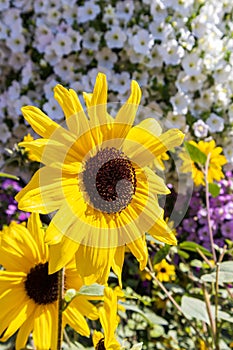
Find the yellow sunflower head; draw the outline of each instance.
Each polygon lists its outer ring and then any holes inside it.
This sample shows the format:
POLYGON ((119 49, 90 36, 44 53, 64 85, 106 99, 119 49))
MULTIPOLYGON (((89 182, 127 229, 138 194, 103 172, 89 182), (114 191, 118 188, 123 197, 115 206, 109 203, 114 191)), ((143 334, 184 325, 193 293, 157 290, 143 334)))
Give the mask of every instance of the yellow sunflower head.
MULTIPOLYGON (((202 140, 198 142, 193 141, 189 141, 189 144, 195 147, 207 156, 209 155, 210 157, 208 171, 208 182, 213 184, 214 180, 219 181, 224 177, 222 170, 222 166, 226 164, 227 160, 223 154, 222 156, 222 148, 217 146, 214 140, 208 141, 204 141, 202 140)), ((183 164, 180 170, 183 172, 192 172, 192 177, 195 185, 197 186, 201 185, 205 185, 204 165, 199 164, 191 160, 187 152, 180 154, 180 158, 183 160, 183 164)))
MULTIPOLYGON (((0 341, 5 343, 17 330, 16 345, 16 349, 22 349, 26 347, 27 341, 31 331, 36 349, 55 349, 57 340, 58 294, 58 272, 48 275, 48 270, 49 250, 44 240, 45 232, 43 228, 38 214, 33 214, 29 217, 27 226, 13 222, 10 225, 1 235, 0 250, 0 263, 4 268, 0 273, 0 305, 1 309, 0 318, 0 341)), ((85 296, 77 295, 70 303, 63 313, 63 329, 67 323, 72 327, 80 334, 85 336, 89 336, 90 332, 85 316, 91 319, 98 319, 98 314, 97 309, 89 302, 85 296)), ((75 288, 78 291, 82 285, 82 281, 75 268, 75 262, 71 260, 67 265, 65 271, 65 289, 75 288)))
POLYGON ((161 262, 153 266, 156 273, 156 277, 157 277, 159 281, 163 282, 167 282, 175 280, 176 275, 175 272, 175 266, 168 263, 167 262, 164 258, 161 262))
POLYGON ((140 262, 140 266, 143 270, 147 261, 147 252, 144 235, 147 231, 158 240, 170 244, 176 244, 176 238, 163 219, 163 210, 158 203, 158 195, 170 193, 163 180, 151 170, 150 164, 170 149, 181 144, 184 136, 178 129, 171 129, 163 134, 159 124, 152 118, 145 119, 137 125, 133 125, 141 96, 141 90, 136 81, 131 81, 131 95, 120 108, 114 119, 107 111, 107 82, 105 74, 99 73, 92 93, 83 93, 86 106, 84 110, 75 92, 71 89, 67 90, 59 84, 55 88, 55 97, 64 111, 67 129, 58 125, 36 107, 28 106, 22 108, 23 115, 32 127, 42 138, 29 142, 22 142, 21 145, 31 150, 45 166, 38 170, 29 183, 16 197, 20 209, 44 213, 54 213, 46 234, 46 240, 50 245, 50 272, 54 272, 66 264, 68 257, 75 254, 79 273, 85 278, 85 283, 99 282, 106 283, 111 266, 119 278, 123 262, 125 244, 140 262))

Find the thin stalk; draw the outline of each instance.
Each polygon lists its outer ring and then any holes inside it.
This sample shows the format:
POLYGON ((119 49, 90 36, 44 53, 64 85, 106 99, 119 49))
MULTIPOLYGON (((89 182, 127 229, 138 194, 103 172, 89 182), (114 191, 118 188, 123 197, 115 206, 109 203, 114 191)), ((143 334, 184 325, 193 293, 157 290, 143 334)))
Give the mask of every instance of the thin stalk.
POLYGON ((210 159, 210 154, 209 152, 205 165, 205 172, 204 170, 206 188, 205 195, 207 212, 207 216, 208 228, 210 240, 211 248, 215 265, 217 261, 216 254, 214 246, 213 234, 210 219, 210 211, 209 194, 209 190, 208 175, 208 171, 210 159))
POLYGON ((191 328, 192 327, 199 339, 203 340, 207 346, 208 342, 205 340, 207 339, 203 339, 198 329, 193 324, 186 316, 183 312, 180 306, 175 300, 163 284, 159 281, 155 275, 155 273, 151 271, 147 266, 145 269, 148 272, 152 278, 159 286, 164 292, 172 303, 182 315, 185 319, 191 328))
POLYGON ((216 274, 215 291, 215 330, 216 328, 215 340, 216 350, 219 350, 219 339, 218 322, 218 290, 219 290, 218 286, 219 276, 220 265, 218 262, 216 265, 216 274))
POLYGON ((62 268, 62 269, 58 271, 58 324, 57 343, 57 350, 61 350, 62 346, 62 340, 63 336, 62 327, 62 321, 63 303, 64 284, 64 268, 62 268))

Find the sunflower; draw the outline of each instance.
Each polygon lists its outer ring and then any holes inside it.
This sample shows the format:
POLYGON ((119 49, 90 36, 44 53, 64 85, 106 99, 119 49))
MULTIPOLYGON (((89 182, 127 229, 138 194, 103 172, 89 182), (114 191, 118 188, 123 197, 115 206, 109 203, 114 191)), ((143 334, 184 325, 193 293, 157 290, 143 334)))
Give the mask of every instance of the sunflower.
MULTIPOLYGON (((37 350, 56 349, 58 317, 58 273, 48 275, 48 267, 49 251, 47 246, 44 241, 44 237, 45 233, 39 218, 39 214, 35 213, 29 217, 27 226, 13 222, 1 232, 0 257, 0 263, 5 269, 0 271, 0 305, 1 309, 0 320, 0 332, 1 336, 0 341, 5 342, 18 330, 16 341, 16 350, 25 348, 30 333, 32 332, 33 340, 37 350)), ((63 313, 63 328, 67 323, 72 327, 80 334, 89 337, 90 331, 84 316, 94 319, 98 319, 98 313, 96 308, 89 302, 85 296, 79 295, 73 299, 63 313)), ((78 291, 82 285, 82 281, 75 268, 75 262, 74 259, 65 266, 65 289, 74 288, 78 291)))
POLYGON ((118 295, 117 292, 109 287, 105 287, 104 294, 104 301, 103 305, 99 307, 99 316, 101 324, 103 328, 104 334, 98 331, 94 331, 93 336, 93 342, 95 350, 120 350, 121 348, 120 343, 116 340, 115 333, 118 324, 117 307, 117 299, 118 295))
MULTIPOLYGON (((222 171, 222 166, 226 164, 227 160, 223 154, 222 156, 222 148, 216 145, 215 141, 213 140, 206 142, 201 140, 197 143, 194 141, 189 141, 189 145, 190 144, 197 148, 203 153, 207 156, 210 154, 209 164, 208 171, 208 183, 213 183, 214 180, 219 181, 225 177, 222 171)), ((185 173, 192 171, 192 177, 195 185, 197 186, 201 185, 205 185, 204 170, 202 166, 196 162, 192 161, 189 157, 187 153, 180 153, 180 158, 184 161, 180 169, 180 170, 185 173)))
POLYGON ((182 143, 184 135, 176 128, 163 133, 159 124, 152 118, 145 119, 139 125, 133 126, 141 95, 141 91, 136 81, 131 82, 131 93, 128 99, 121 107, 114 118, 107 112, 107 83, 105 74, 99 73, 92 93, 83 93, 87 109, 86 113, 73 89, 68 90, 59 84, 55 88, 55 97, 64 111, 68 130, 57 124, 36 107, 28 106, 22 108, 23 115, 35 131, 44 138, 19 144, 31 150, 46 165, 35 173, 28 185, 16 196, 20 209, 46 214, 54 213, 47 231, 46 240, 50 246, 49 272, 53 273, 59 270, 75 253, 78 271, 82 276, 86 284, 97 282, 106 285, 111 267, 117 275, 121 284, 121 273, 126 245, 138 260, 142 270, 146 266, 148 254, 145 239, 145 231, 149 233, 158 240, 170 244, 176 244, 176 239, 163 220, 163 212, 158 203, 157 195, 170 193, 164 181, 149 168, 151 162, 169 149, 182 143))
POLYGON ((156 277, 157 277, 159 281, 164 282, 168 282, 174 280, 175 280, 175 266, 168 263, 167 262, 164 258, 161 262, 153 266, 156 273, 156 277))

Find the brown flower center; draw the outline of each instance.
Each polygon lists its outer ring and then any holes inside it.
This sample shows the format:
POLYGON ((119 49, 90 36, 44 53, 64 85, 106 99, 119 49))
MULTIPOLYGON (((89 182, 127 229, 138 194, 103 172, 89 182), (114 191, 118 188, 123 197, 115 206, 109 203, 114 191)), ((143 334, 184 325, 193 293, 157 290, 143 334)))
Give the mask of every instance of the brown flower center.
POLYGON ((96 155, 88 159, 85 164, 85 168, 82 174, 82 180, 84 187, 84 191, 88 194, 91 204, 98 210, 108 213, 117 213, 126 208, 131 201, 136 189, 136 179, 135 170, 130 160, 121 152, 113 147, 112 148, 108 148, 98 151, 96 155))
POLYGON ((32 268, 28 274, 24 284, 25 289, 27 294, 29 298, 33 299, 35 303, 40 305, 42 304, 44 305, 52 303, 56 301, 58 297, 58 274, 57 272, 53 274, 49 275, 48 272, 48 262, 44 264, 41 263, 32 268))
POLYGON ((101 338, 97 344, 95 348, 95 350, 106 350, 104 343, 104 338, 101 338))

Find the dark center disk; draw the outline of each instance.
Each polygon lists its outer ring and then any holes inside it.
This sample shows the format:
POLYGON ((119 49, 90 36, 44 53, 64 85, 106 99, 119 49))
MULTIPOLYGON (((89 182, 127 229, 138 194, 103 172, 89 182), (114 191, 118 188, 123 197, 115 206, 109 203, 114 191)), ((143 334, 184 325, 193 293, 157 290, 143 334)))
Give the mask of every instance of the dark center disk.
POLYGON ((49 275, 48 272, 48 263, 43 264, 41 263, 31 269, 27 276, 25 283, 25 289, 27 294, 29 298, 33 299, 35 303, 40 305, 42 304, 44 305, 52 303, 57 300, 58 296, 58 274, 57 272, 53 274, 49 275))
POLYGON ((165 268, 161 268, 160 271, 160 272, 165 273, 167 272, 165 268))
POLYGON ((95 350, 106 350, 104 343, 104 338, 102 338, 102 340, 101 338, 95 348, 95 350))
POLYGON ((136 177, 134 168, 130 160, 126 158, 124 154, 115 148, 106 148, 101 150, 93 157, 87 160, 85 164, 85 169, 82 175, 82 180, 84 185, 84 189, 87 193, 93 206, 99 210, 108 213, 118 213, 128 206, 136 189, 136 177))

